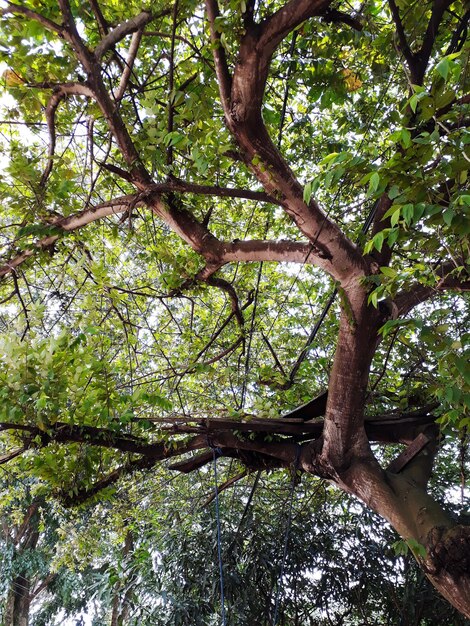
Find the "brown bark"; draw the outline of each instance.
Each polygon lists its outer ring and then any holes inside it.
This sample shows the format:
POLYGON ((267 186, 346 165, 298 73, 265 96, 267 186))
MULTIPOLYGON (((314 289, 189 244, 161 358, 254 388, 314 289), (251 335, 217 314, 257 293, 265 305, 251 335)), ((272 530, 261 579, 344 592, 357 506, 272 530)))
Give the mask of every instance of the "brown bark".
POLYGON ((417 561, 432 584, 446 599, 464 615, 470 618, 470 527, 457 524, 433 497, 426 492, 426 484, 431 472, 434 453, 432 446, 421 452, 411 464, 398 474, 383 471, 376 463, 368 461, 357 461, 341 475, 337 484, 344 490, 358 497, 373 510, 387 520, 405 541, 411 541, 410 547, 417 561), (426 556, 422 555, 420 550, 415 548, 418 543, 425 550, 426 556))
POLYGON ((26 577, 19 575, 12 581, 12 585, 7 597, 4 621, 4 626, 28 626, 29 622, 30 602, 30 581, 26 577))
MULTIPOLYGON (((25 572, 21 572, 12 580, 10 589, 7 596, 4 613, 4 626, 28 626, 29 622, 30 607, 32 598, 31 589, 31 581, 25 572)), ((27 549, 34 550, 39 540, 39 520, 38 507, 37 503, 33 503, 28 508, 25 514, 22 524, 15 528, 5 529, 7 533, 7 540, 12 542, 15 546, 16 552, 20 554, 27 549)))
MULTIPOLYGON (((110 626, 124 626, 128 621, 130 610, 130 599, 131 589, 129 588, 124 592, 122 588, 123 586, 122 581, 118 581, 115 586, 111 619, 110 626)), ((127 557, 134 547, 133 535, 131 530, 129 530, 126 536, 122 552, 124 558, 127 557)))

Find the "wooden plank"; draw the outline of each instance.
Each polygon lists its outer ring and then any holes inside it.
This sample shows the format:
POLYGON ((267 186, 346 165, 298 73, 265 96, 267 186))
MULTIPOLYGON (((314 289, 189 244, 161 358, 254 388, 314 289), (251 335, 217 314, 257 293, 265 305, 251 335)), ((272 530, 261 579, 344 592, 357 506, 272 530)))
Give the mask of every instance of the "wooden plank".
MULTIPOLYGON (((292 436, 310 435, 313 439, 321 436, 323 429, 324 421, 320 419, 305 422, 297 418, 259 418, 254 416, 240 419, 222 417, 218 418, 185 418, 181 417, 159 418, 151 418, 152 422, 162 424, 164 429, 182 433, 197 432, 237 431, 242 432, 275 433, 282 435, 292 436)), ((411 444, 424 426, 433 424, 435 418, 432 414, 410 413, 398 413, 393 416, 389 415, 366 418, 364 426, 369 440, 384 443, 400 443, 411 444)))
POLYGON ((397 474, 414 458, 418 455, 431 440, 424 433, 420 433, 406 449, 397 457, 391 462, 387 468, 387 471, 397 474))

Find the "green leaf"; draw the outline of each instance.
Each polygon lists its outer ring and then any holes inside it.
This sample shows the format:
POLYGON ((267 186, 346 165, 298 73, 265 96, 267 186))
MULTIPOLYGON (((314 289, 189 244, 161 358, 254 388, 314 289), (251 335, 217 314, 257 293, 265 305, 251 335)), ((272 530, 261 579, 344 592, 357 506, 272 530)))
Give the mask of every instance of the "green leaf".
POLYGON ((304 186, 303 197, 303 199, 306 204, 309 204, 311 198, 312 192, 312 183, 310 182, 304 186))
POLYGON ((419 95, 415 94, 409 99, 408 103, 413 112, 415 113, 416 111, 419 100, 418 96, 419 95))
POLYGON ((380 176, 377 172, 373 172, 370 178, 369 183, 369 193, 372 193, 376 191, 379 185, 380 181, 380 176))
POLYGON ((405 128, 401 130, 401 139, 402 145, 406 148, 410 146, 412 142, 411 139, 411 134, 409 130, 405 128))
POLYGON ((392 227, 396 226, 400 218, 401 211, 401 207, 397 207, 391 216, 390 222, 392 227))
POLYGON ((443 219, 445 223, 449 226, 450 226, 452 222, 455 215, 454 210, 451 208, 447 208, 443 213, 443 219))
POLYGON ((397 276, 397 272, 393 268, 386 266, 384 266, 380 268, 381 273, 388 277, 393 278, 394 278, 397 276))
MULTIPOLYGON (((399 187, 397 185, 393 185, 389 191, 388 195, 389 199, 393 200, 394 199, 401 195, 401 191, 399 187)), ((389 213, 389 211, 393 209, 392 208, 388 210, 384 217, 388 217, 389 213)))
POLYGON ((383 244, 385 236, 385 234, 383 231, 379 231, 373 238, 373 244, 376 249, 380 252, 382 249, 383 244))
POLYGON ((377 291, 374 290, 374 291, 369 294, 368 299, 368 304, 372 304, 373 307, 376 308, 378 307, 378 296, 377 291))
POLYGON ((436 71, 440 74, 445 81, 446 81, 448 76, 450 67, 449 60, 446 56, 437 64, 436 69, 436 71))
POLYGON ((414 554, 423 558, 426 558, 427 554, 426 549, 424 546, 414 539, 411 538, 406 541, 414 554))
POLYGON ((413 220, 414 210, 414 205, 410 203, 408 203, 401 207, 401 213, 406 224, 410 225, 413 220))

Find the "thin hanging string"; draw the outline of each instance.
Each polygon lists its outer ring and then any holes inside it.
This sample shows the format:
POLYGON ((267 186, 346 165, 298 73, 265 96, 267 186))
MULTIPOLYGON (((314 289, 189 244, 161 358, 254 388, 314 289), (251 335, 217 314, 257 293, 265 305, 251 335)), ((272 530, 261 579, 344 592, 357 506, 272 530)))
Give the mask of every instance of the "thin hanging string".
POLYGON ((289 500, 289 510, 284 539, 283 553, 280 571, 277 583, 277 588, 274 612, 272 626, 276 626, 277 624, 280 601, 282 586, 282 581, 284 574, 285 566, 287 559, 288 544, 292 520, 294 494, 296 482, 296 475, 299 464, 301 446, 298 445, 295 463, 294 466, 294 472, 290 489, 289 500))
POLYGON ((216 448, 212 448, 213 455, 214 477, 215 504, 216 510, 217 534, 217 543, 219 567, 220 586, 221 602, 221 608, 222 626, 226 626, 225 604, 224 595, 223 565, 222 561, 221 540, 221 533, 220 516, 219 505, 218 490, 217 467, 217 459, 216 448))

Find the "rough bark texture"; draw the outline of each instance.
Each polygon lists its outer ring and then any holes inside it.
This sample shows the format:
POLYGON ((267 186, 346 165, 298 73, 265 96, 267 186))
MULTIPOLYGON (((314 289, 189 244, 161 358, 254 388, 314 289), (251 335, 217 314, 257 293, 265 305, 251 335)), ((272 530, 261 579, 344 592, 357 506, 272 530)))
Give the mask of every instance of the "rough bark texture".
POLYGON ((25 577, 20 575, 13 580, 11 589, 8 594, 6 605, 4 626, 28 626, 29 622, 30 602, 29 591, 30 593, 30 581, 25 577))
MULTIPOLYGON (((31 602, 32 598, 32 588, 31 581, 25 571, 16 576, 12 581, 5 605, 4 616, 4 626, 28 626, 31 602)), ((4 527, 5 539, 14 544, 16 553, 20 555, 26 550, 34 550, 39 540, 39 522, 38 505, 34 503, 28 507, 22 523, 14 528, 4 527)))

